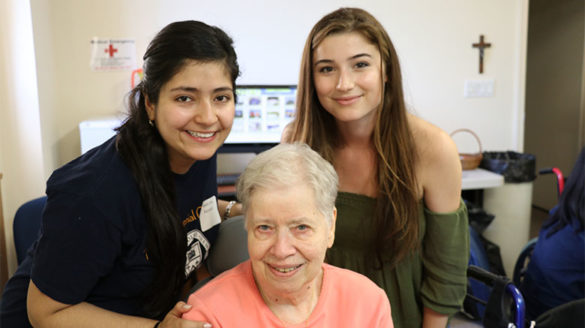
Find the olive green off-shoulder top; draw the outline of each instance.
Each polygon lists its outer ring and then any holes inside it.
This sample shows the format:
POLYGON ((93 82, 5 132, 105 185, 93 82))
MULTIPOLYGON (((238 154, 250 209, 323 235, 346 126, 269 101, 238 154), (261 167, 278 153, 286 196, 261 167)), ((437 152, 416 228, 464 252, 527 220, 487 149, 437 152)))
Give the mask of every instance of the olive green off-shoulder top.
POLYGON ((455 313, 461 308, 466 292, 466 273, 469 257, 469 238, 467 208, 462 201, 457 211, 446 213, 436 213, 425 208, 421 202, 419 209, 421 248, 392 268, 387 262, 377 266, 370 260, 376 256, 369 249, 374 236, 371 226, 376 203, 376 199, 362 195, 340 192, 336 201, 338 213, 334 245, 327 253, 327 262, 333 265, 349 269, 364 274, 386 291, 391 304, 392 317, 396 328, 421 327, 422 323, 423 306, 440 313, 450 315, 455 313))

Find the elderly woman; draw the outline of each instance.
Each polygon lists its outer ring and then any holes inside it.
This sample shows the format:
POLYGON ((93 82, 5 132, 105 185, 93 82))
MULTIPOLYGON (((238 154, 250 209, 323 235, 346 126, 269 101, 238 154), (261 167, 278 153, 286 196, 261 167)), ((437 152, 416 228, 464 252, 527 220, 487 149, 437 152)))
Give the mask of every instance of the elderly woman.
POLYGON ((237 186, 237 197, 242 203, 246 221, 250 259, 217 277, 189 297, 190 311, 184 314, 182 318, 209 322, 216 327, 393 327, 388 299, 385 292, 364 276, 351 271, 324 264, 326 250, 333 245, 336 215, 335 200, 338 183, 337 175, 333 167, 305 144, 296 143, 279 145, 256 156, 240 177, 237 186))

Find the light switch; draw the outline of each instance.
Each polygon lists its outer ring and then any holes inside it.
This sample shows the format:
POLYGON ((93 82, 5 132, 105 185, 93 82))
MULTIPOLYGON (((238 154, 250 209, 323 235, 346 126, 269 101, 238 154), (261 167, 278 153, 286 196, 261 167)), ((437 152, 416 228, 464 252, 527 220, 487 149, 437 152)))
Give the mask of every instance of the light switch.
POLYGON ((492 97, 494 94, 494 88, 495 80, 491 79, 487 80, 465 80, 464 89, 464 98, 485 97, 492 97))

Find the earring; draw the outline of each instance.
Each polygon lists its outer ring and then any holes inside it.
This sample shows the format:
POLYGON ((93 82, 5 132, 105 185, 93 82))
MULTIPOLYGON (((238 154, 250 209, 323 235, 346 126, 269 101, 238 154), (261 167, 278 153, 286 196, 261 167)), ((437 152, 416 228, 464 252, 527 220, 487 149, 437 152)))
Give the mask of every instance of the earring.
POLYGON ((152 127, 154 127, 154 125, 153 120, 148 120, 149 125, 152 127))

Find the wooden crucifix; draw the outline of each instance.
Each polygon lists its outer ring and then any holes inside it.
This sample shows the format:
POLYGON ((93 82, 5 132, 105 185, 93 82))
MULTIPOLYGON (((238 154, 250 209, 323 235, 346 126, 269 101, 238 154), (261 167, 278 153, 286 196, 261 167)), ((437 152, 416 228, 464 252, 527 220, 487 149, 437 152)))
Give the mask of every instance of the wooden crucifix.
POLYGON ((479 73, 482 74, 483 72, 484 49, 487 48, 491 47, 491 43, 485 43, 484 40, 484 35, 480 35, 480 42, 478 43, 473 43, 472 46, 479 49, 479 73))

